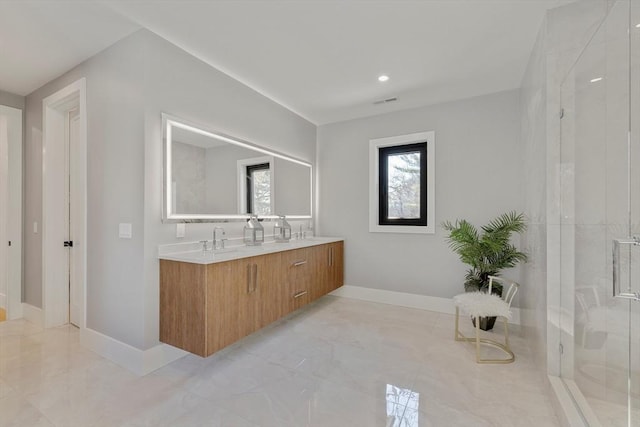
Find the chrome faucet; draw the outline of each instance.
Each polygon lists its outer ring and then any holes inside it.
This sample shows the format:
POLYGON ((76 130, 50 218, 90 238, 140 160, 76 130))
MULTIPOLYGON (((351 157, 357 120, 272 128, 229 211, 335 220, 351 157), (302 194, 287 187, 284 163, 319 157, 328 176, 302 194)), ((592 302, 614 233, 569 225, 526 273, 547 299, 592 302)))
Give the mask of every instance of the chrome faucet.
POLYGON ((213 250, 222 249, 224 249, 225 245, 224 241, 228 240, 225 238, 226 234, 224 228, 220 227, 215 227, 213 231, 213 250), (220 235, 222 237, 219 237, 219 233, 220 235))

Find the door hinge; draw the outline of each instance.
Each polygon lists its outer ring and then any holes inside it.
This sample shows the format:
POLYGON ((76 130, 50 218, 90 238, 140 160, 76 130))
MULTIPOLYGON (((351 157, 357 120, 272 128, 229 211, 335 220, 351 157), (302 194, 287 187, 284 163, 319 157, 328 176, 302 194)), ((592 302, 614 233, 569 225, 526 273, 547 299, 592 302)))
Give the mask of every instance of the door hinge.
POLYGON ((64 241, 64 247, 73 247, 73 241, 64 241))
POLYGON ((564 349, 563 344, 559 344, 559 352, 562 356, 564 352, 564 349))
POLYGON ((564 108, 561 108, 559 113, 559 117, 561 120, 564 116, 564 112, 565 112, 564 108))

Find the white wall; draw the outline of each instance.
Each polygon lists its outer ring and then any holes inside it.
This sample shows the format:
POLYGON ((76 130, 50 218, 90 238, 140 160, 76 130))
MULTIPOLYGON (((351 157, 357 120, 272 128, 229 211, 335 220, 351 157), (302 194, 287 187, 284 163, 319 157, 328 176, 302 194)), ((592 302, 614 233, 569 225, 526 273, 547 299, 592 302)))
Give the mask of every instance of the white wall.
MULTIPOLYGON (((331 236, 343 236, 345 240, 345 284, 440 297, 450 297, 463 291, 463 284, 466 267, 448 247, 444 233, 439 226, 442 221, 464 218, 479 226, 508 210, 523 210, 520 133, 519 92, 514 90, 464 100, 338 123, 319 126, 318 133, 319 202, 319 234, 331 236), (436 233, 432 235, 373 233, 368 232, 368 152, 370 139, 435 130, 436 176, 436 233)), ((519 277, 518 270, 505 272, 505 276, 519 277)))
MULTIPOLYGON (((88 146, 87 291, 87 327, 139 349, 148 349, 158 343, 158 244, 175 242, 175 224, 162 224, 162 174, 163 154, 161 113, 165 112, 231 135, 313 162, 315 151, 315 126, 279 105, 204 63, 148 31, 141 30, 115 44, 29 95, 26 101, 26 177, 25 248, 26 276, 25 291, 27 302, 38 307, 42 305, 41 260, 42 243, 40 235, 32 233, 32 223, 42 219, 42 99, 82 77, 87 81, 88 146), (118 222, 133 224, 133 239, 118 239, 118 222)), ((188 224, 186 240, 209 239, 213 224, 188 224)), ((235 224, 228 227, 230 234, 238 233, 242 226, 235 224)))

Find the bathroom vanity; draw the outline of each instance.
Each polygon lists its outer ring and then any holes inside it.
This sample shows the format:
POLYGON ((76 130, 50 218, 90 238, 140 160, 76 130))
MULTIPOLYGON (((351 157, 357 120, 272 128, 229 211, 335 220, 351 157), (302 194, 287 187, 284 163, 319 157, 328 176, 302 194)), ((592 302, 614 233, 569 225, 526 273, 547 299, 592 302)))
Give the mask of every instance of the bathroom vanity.
POLYGON ((313 237, 284 243, 268 243, 258 247, 237 247, 221 252, 186 251, 160 255, 160 341, 201 356, 206 357, 338 288, 343 285, 344 248, 342 239, 313 237))

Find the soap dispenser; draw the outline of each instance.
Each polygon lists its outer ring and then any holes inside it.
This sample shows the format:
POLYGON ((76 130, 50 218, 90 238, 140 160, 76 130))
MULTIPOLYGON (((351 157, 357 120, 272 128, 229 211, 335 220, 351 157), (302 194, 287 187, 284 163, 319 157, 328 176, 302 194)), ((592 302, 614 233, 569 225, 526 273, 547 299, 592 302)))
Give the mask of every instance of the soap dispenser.
POLYGON ((291 226, 286 220, 285 216, 281 216, 275 221, 274 228, 274 236, 275 242, 280 243, 287 243, 291 238, 291 226))
POLYGON ((258 220, 258 216, 252 214, 244 227, 244 243, 248 246, 257 246, 261 245, 264 241, 264 229, 258 220))

